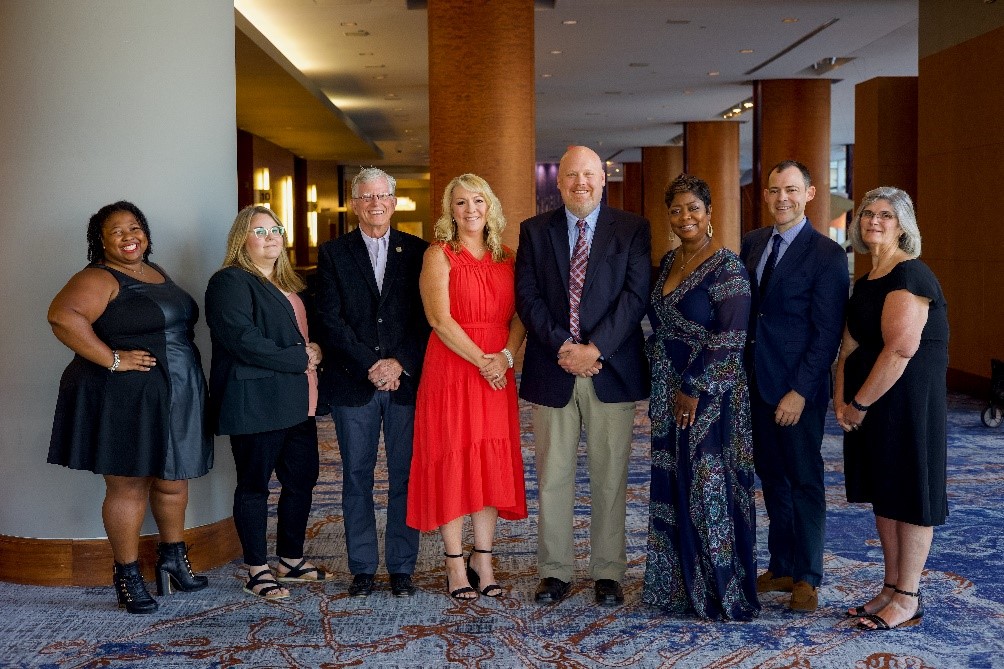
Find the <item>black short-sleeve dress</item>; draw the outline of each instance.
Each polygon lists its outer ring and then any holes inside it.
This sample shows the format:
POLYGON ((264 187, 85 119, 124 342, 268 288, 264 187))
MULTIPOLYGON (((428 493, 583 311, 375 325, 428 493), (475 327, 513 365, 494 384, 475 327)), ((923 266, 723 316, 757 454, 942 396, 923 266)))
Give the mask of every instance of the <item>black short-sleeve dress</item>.
POLYGON ((844 437, 845 478, 848 501, 871 503, 876 515, 921 526, 943 525, 948 515, 946 491, 947 427, 947 396, 946 379, 949 331, 945 299, 934 273, 919 259, 900 262, 888 275, 872 280, 865 276, 856 281, 847 309, 847 323, 850 334, 860 346, 846 358, 844 370, 844 400, 849 403, 863 384, 883 347, 881 316, 887 294, 902 289, 930 300, 928 319, 921 336, 920 348, 908 363, 902 376, 885 394, 871 405, 859 430, 846 433, 844 437))
POLYGON ((157 364, 149 371, 112 372, 76 354, 61 377, 47 462, 100 474, 180 480, 203 476, 213 464, 213 441, 204 412, 207 390, 199 353, 193 339, 193 329, 198 317, 198 307, 193 298, 157 267, 166 280, 161 284, 145 283, 107 266, 90 265, 110 272, 119 282, 119 292, 92 326, 99 338, 115 350, 145 350, 156 356, 157 364))

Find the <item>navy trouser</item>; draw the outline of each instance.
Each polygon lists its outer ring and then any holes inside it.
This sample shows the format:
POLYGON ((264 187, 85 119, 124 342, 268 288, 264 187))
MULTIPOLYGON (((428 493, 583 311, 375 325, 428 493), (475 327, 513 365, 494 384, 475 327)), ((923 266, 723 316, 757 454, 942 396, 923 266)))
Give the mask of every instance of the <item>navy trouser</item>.
POLYGON ((303 557, 304 538, 312 500, 312 492, 319 475, 319 454, 315 417, 309 417, 304 422, 286 429, 243 435, 231 435, 230 440, 237 472, 237 484, 234 494, 233 518, 242 545, 245 564, 260 565, 266 564, 267 502, 269 494, 269 482, 274 471, 281 487, 277 508, 277 555, 289 558, 303 557))
POLYGON ((343 492, 342 501, 349 569, 352 574, 374 574, 379 566, 378 542, 373 488, 381 425, 383 430, 389 482, 385 539, 385 562, 388 573, 412 574, 417 559, 419 532, 406 524, 407 496, 411 462, 415 407, 395 404, 388 391, 377 391, 368 403, 360 407, 331 406, 343 469, 343 492))
POLYGON ((769 570, 776 576, 791 576, 795 582, 805 581, 816 588, 821 583, 823 572, 823 550, 825 534, 825 504, 824 471, 821 448, 826 407, 805 407, 796 425, 783 427, 776 424, 774 418, 776 406, 765 402, 752 387, 751 397, 754 465, 762 484, 765 506, 769 520, 768 536, 769 570))

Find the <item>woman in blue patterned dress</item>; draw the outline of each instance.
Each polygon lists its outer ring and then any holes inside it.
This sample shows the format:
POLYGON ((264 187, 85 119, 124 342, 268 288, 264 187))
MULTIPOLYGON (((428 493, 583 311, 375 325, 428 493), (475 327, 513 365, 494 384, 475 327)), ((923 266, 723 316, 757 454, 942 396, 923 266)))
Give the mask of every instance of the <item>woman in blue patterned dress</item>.
POLYGON ((650 410, 652 437, 652 470, 648 551, 643 601, 671 613, 692 613, 704 619, 749 620, 760 612, 756 589, 754 480, 748 387, 742 363, 750 303, 749 279, 741 260, 712 236, 710 188, 703 180, 682 173, 666 190, 671 227, 682 243, 664 257, 650 300, 649 317, 654 332, 645 345, 652 372, 650 410))

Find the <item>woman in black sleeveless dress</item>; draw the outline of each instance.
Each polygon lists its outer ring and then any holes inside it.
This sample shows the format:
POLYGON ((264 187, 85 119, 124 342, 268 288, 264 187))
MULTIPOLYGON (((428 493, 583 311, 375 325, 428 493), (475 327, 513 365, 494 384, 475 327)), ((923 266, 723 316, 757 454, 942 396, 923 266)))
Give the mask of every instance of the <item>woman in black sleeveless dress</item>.
POLYGON ((868 602, 847 611, 863 630, 887 629, 918 624, 925 613, 918 583, 933 540, 933 526, 946 523, 947 394, 946 387, 948 329, 945 298, 933 273, 920 259, 920 237, 910 197, 899 189, 884 187, 867 192, 848 233, 856 251, 872 255, 872 270, 856 282, 847 309, 847 322, 838 362, 834 404, 838 422, 844 430, 845 477, 848 501, 872 503, 884 558, 884 583, 878 595, 868 602))
POLYGON ((185 591, 198 590, 209 584, 205 577, 192 574, 183 537, 189 479, 204 475, 213 464, 213 440, 204 415, 206 384, 192 331, 199 315, 196 302, 158 266, 148 262, 151 249, 148 223, 141 211, 128 201, 104 206, 90 220, 87 233, 89 265, 70 279, 51 304, 47 317, 57 338, 76 354, 61 378, 47 462, 103 475, 107 489, 101 513, 115 560, 114 579, 118 600, 130 613, 150 613, 158 606, 146 589, 138 566, 139 534, 149 501, 159 532, 157 574, 158 594, 168 594, 172 586, 185 591))

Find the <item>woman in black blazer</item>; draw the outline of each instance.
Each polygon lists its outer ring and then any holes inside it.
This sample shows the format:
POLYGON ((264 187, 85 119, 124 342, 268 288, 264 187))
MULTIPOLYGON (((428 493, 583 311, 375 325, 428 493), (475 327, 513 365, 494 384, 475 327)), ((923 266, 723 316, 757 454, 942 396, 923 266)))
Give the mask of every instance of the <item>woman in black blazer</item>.
POLYGON ((268 564, 266 542, 268 485, 274 470, 281 485, 277 523, 278 581, 328 581, 332 575, 308 563, 302 553, 313 488, 319 475, 318 443, 314 416, 317 402, 317 367, 322 358, 319 346, 309 341, 305 306, 297 293, 306 288, 287 258, 284 228, 272 210, 255 205, 240 210, 229 233, 227 253, 222 268, 211 277, 205 296, 206 318, 211 331, 213 353, 210 378, 210 415, 216 434, 230 434, 237 475, 233 514, 249 575, 244 591, 268 599, 288 598, 289 592, 277 583, 268 564))

